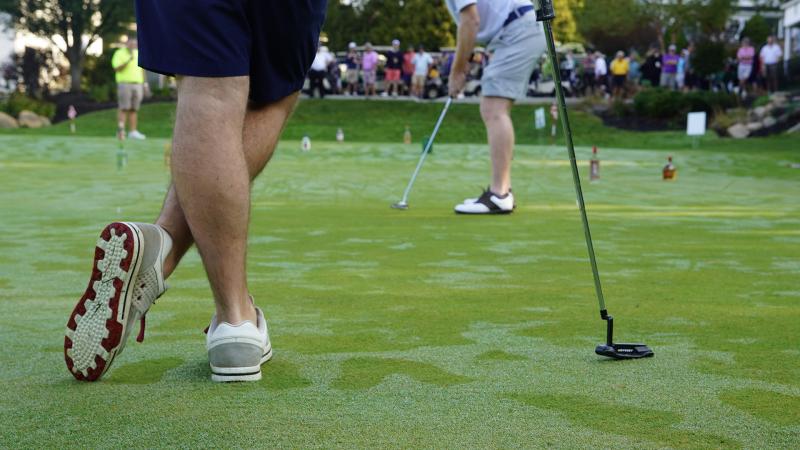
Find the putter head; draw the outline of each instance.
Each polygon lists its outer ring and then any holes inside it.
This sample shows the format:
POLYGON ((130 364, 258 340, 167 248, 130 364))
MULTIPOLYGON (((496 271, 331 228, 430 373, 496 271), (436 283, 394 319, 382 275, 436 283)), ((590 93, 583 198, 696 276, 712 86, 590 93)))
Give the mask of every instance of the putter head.
POLYGON ((654 356, 654 352, 646 345, 641 343, 612 343, 611 345, 605 344, 598 345, 595 350, 596 354, 619 360, 626 359, 636 359, 654 356))
POLYGON ((402 201, 390 205, 394 209, 407 210, 409 207, 407 203, 402 201))

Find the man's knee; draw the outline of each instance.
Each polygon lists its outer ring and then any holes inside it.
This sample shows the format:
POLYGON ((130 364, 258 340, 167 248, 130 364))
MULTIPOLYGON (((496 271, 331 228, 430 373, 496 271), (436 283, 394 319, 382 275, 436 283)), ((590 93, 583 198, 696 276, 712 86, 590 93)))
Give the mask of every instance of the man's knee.
POLYGON ((509 116, 510 102, 505 99, 494 99, 484 98, 484 101, 481 102, 480 109, 481 116, 485 123, 490 123, 502 120, 506 120, 509 116))

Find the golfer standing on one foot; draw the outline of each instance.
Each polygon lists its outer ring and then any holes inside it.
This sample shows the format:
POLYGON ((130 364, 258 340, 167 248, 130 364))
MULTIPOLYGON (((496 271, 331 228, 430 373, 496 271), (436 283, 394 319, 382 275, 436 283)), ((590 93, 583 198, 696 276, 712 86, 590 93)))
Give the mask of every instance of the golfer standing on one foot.
POLYGON ((250 182, 268 163, 314 57, 326 7, 326 0, 290 1, 266 0, 136 0, 141 66, 152 71, 180 76, 171 168, 173 181, 156 224, 117 222, 108 225, 99 237, 90 284, 68 320, 65 342, 65 357, 68 368, 77 379, 95 381, 108 369, 116 355, 121 352, 136 321, 141 321, 139 340, 143 338, 145 313, 166 288, 164 282, 190 247, 196 243, 207 273, 216 306, 206 340, 213 381, 247 381, 261 379, 261 365, 272 356, 265 319, 248 289, 246 273, 246 252, 250 205, 250 182))
POLYGON ((490 186, 480 197, 468 199, 454 208, 457 213, 468 214, 510 214, 516 205, 511 190, 511 165, 514 143, 514 130, 510 112, 514 100, 525 97, 528 83, 538 57, 544 52, 545 44, 543 29, 537 21, 532 3, 528 0, 445 0, 448 8, 458 24, 457 49, 449 80, 449 92, 452 97, 457 96, 464 87, 469 60, 476 43, 486 43, 493 55, 481 78, 482 96, 480 110, 487 132, 492 164, 492 178, 490 186))

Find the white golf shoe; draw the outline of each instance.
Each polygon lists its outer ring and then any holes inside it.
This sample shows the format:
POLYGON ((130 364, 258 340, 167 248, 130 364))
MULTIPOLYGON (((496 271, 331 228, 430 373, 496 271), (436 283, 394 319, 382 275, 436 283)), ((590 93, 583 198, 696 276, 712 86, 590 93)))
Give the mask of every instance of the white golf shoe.
POLYGON ((137 130, 133 130, 128 133, 128 138, 130 139, 141 140, 145 140, 146 136, 142 133, 137 130))
POLYGON ((256 307, 257 319, 257 325, 247 320, 235 325, 225 322, 219 323, 215 314, 212 318, 211 323, 207 330, 206 344, 211 372, 211 380, 217 382, 248 381, 258 381, 262 378, 261 365, 270 360, 273 354, 267 328, 267 324, 262 311, 256 307))
POLYGON ((513 193, 509 191, 509 193, 502 197, 498 196, 487 188, 480 197, 466 199, 463 203, 456 205, 454 209, 457 214, 511 214, 515 208, 515 205, 513 193))
POLYGON ((105 227, 97 241, 92 272, 88 287, 69 317, 65 335, 64 354, 67 367, 76 379, 86 381, 96 381, 108 370, 114 359, 123 349, 135 322, 140 320, 140 331, 136 341, 140 342, 144 339, 145 316, 150 307, 166 290, 163 274, 163 264, 172 247, 172 239, 164 229, 157 225, 116 222, 105 227))

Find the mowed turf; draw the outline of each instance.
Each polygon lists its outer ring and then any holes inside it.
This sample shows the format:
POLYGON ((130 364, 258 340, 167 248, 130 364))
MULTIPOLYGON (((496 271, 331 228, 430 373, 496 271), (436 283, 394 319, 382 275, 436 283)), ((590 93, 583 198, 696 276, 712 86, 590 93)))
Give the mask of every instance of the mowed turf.
MULTIPOLYGON (((202 333, 214 308, 198 254, 191 252, 169 282, 171 288, 150 311, 145 343, 131 342, 101 383, 74 382, 63 363, 63 333, 67 317, 87 283, 96 235, 109 220, 153 220, 170 177, 163 161, 164 139, 128 143, 129 166, 117 172, 113 138, 0 135, 0 376, 4 382, 0 402, 0 447, 327 447, 799 448, 800 436, 800 171, 785 168, 787 150, 758 152, 690 150, 674 152, 680 175, 673 184, 660 181, 665 151, 601 149, 601 182, 584 185, 609 310, 616 317, 618 341, 646 341, 657 353, 653 359, 615 363, 594 355, 593 348, 604 339, 565 151, 559 147, 519 145, 515 158, 516 214, 503 217, 462 217, 452 214, 453 203, 476 194, 489 177, 486 150, 482 143, 436 145, 411 196, 408 212, 388 208, 400 196, 419 154, 419 144, 313 142, 311 153, 300 153, 298 141, 283 141, 269 169, 254 183, 249 265, 251 290, 268 317, 275 355, 258 384, 211 384, 202 333)), ((588 175, 588 147, 578 148, 582 175, 588 175)))

